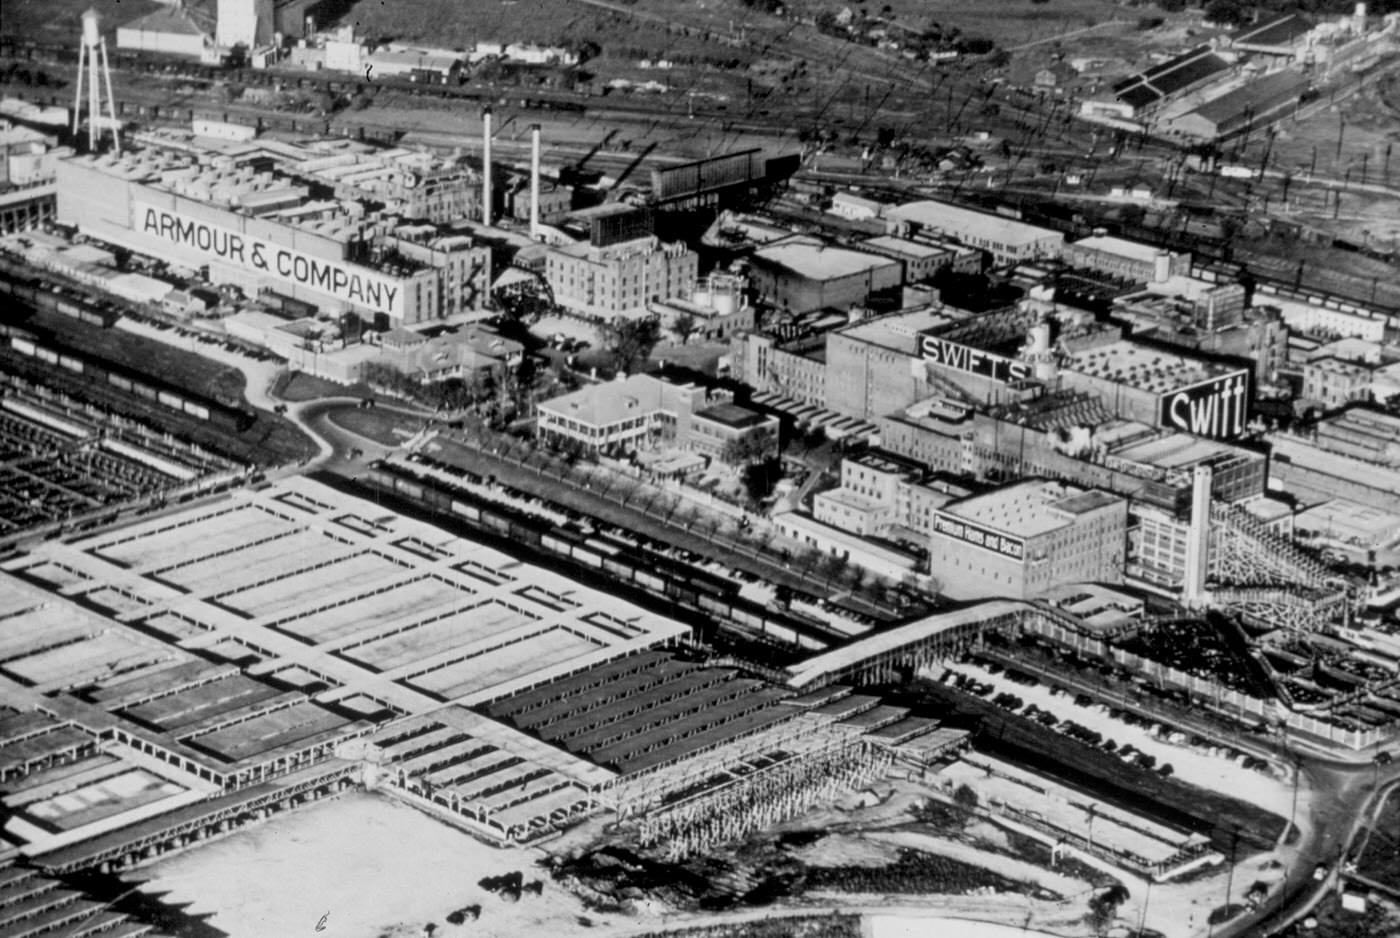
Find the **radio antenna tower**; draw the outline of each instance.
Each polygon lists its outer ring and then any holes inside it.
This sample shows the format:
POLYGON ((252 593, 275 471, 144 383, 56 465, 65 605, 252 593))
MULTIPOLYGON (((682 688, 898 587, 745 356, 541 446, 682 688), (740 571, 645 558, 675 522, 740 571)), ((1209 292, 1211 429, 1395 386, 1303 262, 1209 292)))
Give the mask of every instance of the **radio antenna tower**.
POLYGON ((101 101, 103 83, 106 89, 107 108, 114 149, 120 153, 120 147, 114 101, 111 88, 110 71, 105 41, 100 32, 100 15, 95 8, 89 8, 82 16, 82 35, 79 53, 79 63, 73 115, 72 132, 76 136, 81 120, 85 62, 87 83, 89 150, 96 152, 101 135, 102 115, 101 101))

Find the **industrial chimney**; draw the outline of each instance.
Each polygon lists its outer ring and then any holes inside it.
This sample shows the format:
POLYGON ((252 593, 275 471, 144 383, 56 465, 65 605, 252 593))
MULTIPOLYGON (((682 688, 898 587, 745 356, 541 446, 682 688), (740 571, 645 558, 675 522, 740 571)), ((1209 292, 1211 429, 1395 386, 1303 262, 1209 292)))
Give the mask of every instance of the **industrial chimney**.
POLYGON ((541 138, 541 126, 537 123, 531 126, 530 202, 529 207, 529 236, 533 239, 539 239, 540 212, 539 208, 540 186, 541 138))
POLYGON ((1206 585, 1209 573, 1210 553, 1211 506, 1213 471, 1209 465, 1196 466, 1193 473, 1191 518, 1187 534, 1185 573, 1182 600, 1189 607, 1199 607, 1206 598, 1206 585))
POLYGON ((485 226, 492 226, 493 220, 492 152, 491 148, 492 130, 492 112, 488 106, 483 113, 483 159, 482 182, 482 221, 485 226))

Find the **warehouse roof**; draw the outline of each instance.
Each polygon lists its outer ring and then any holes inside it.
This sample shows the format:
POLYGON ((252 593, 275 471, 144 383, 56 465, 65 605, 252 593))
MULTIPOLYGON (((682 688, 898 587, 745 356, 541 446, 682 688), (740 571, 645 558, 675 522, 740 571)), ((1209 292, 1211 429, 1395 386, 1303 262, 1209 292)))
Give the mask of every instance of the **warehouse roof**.
POLYGON ((1171 470, 1188 468, 1215 460, 1223 455, 1230 456, 1238 455, 1239 451, 1225 444, 1182 433, 1173 433, 1144 442, 1131 444, 1111 452, 1114 459, 1171 470))
POLYGON ((162 8, 122 25, 122 29, 171 34, 204 36, 205 34, 183 11, 173 8, 162 8))
POLYGON ((1159 256, 1167 253, 1156 246, 1110 236, 1090 236, 1074 242, 1069 246, 1107 253, 1134 261, 1152 263, 1159 256))
POLYGON ((1012 245, 1031 244, 1047 238, 1062 238, 1058 232, 1002 216, 973 210, 934 200, 922 200, 901 205, 887 211, 886 218, 897 221, 905 221, 944 232, 954 237, 973 236, 1012 245))
POLYGON ((1162 349, 1141 345, 1125 339, 1118 340, 1074 352, 1065 365, 1065 371, 1110 381, 1151 393, 1164 393, 1238 369, 1202 359, 1193 359, 1162 349))
POLYGON ((1229 63, 1214 53, 1209 46, 1202 45, 1114 85, 1113 90, 1118 98, 1135 107, 1142 107, 1171 95, 1229 68, 1229 63))
POLYGON ((1226 125, 1232 121, 1245 119, 1251 114, 1256 118, 1261 117, 1270 109, 1299 97, 1311 84, 1309 77, 1293 70, 1283 70, 1260 78, 1203 104, 1191 113, 1220 125, 1226 125))
POLYGON ((871 249, 921 259, 949 253, 951 248, 930 243, 901 238, 891 235, 885 235, 868 239, 862 243, 871 249))
POLYGON ((741 429, 755 426, 768 422, 772 418, 743 406, 731 403, 723 403, 696 412, 694 416, 698 418, 702 418, 734 428, 741 429))
POLYGON ((803 277, 814 280, 833 280, 891 266, 897 263, 886 257, 831 245, 817 238, 808 236, 794 236, 768 244, 754 253, 754 260, 783 267, 803 277))
POLYGON ((902 311, 864 320, 839 330, 840 335, 854 340, 895 350, 903 354, 914 355, 918 353, 920 333, 949 325, 960 320, 957 311, 949 308, 927 307, 908 311, 902 311))
POLYGON ((1073 517, 1120 501, 1119 497, 1095 490, 1086 491, 1054 482, 1029 480, 948 504, 941 510, 947 515, 989 527, 1012 536, 1031 537, 1050 532, 1073 523, 1073 517))

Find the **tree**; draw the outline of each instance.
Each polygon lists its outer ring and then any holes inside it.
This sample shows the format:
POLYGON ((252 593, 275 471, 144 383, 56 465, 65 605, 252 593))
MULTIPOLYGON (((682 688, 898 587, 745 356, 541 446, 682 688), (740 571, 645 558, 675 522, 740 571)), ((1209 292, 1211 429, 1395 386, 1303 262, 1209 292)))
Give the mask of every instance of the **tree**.
POLYGON ((769 459, 764 461, 749 463, 741 472, 741 479, 750 502, 756 504, 771 494, 775 482, 779 474, 778 459, 769 459))
POLYGON ((503 315, 526 326, 531 326, 554 309, 546 288, 537 280, 529 283, 521 282, 498 290, 493 293, 493 299, 503 315))
POLYGON ((767 428, 760 428, 754 431, 727 441, 722 450, 722 459, 732 465, 749 465, 769 460, 777 451, 777 436, 767 428))
POLYGON ((1244 5, 1238 0, 1212 0, 1205 7, 1205 18, 1209 22, 1221 25, 1241 25, 1250 15, 1253 7, 1244 5))
POLYGON ((830 583, 839 579, 848 571, 850 564, 848 558, 840 554, 825 554, 819 568, 819 574, 830 583))
POLYGON ((1089 923, 1096 933, 1102 933, 1112 924, 1117 915, 1118 908, 1129 898, 1129 891, 1120 883, 1115 882, 1112 886, 1089 900, 1089 923))
POLYGON ((688 311, 684 311, 673 321, 672 330, 681 338, 681 344, 685 345, 690 337, 698 330, 699 322, 696 316, 688 311))
POLYGON ((971 788, 968 784, 964 783, 959 786, 953 793, 953 801, 960 806, 969 810, 975 809, 979 806, 980 800, 975 790, 971 788))
POLYGON ((621 372, 629 372, 635 364, 646 359, 660 339, 660 320, 655 316, 635 319, 619 316, 599 328, 602 344, 611 353, 614 367, 621 372))

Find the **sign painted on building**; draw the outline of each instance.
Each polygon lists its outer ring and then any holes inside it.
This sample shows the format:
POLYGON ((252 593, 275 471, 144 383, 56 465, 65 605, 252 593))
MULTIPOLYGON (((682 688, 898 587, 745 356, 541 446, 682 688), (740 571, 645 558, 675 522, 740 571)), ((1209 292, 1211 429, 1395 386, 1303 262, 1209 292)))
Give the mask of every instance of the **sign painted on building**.
POLYGON ((1024 556, 1024 541, 1019 538, 1007 536, 986 528, 943 513, 936 513, 935 518, 935 532, 991 551, 1016 560, 1022 560, 1024 556))
POLYGON ((1234 439, 1244 434, 1250 400, 1248 370, 1240 370, 1164 394, 1160 400, 1159 422, 1161 426, 1212 439, 1234 439))
POLYGON ((978 375, 1003 383, 1008 383, 1029 379, 1034 374, 1030 364, 927 334, 920 334, 920 353, 925 360, 960 371, 978 375))
POLYGON ((358 309, 403 318, 403 283, 349 263, 320 258, 206 221, 186 218, 169 209, 139 202, 134 202, 134 227, 139 233, 248 270, 259 272, 353 305, 358 309))

